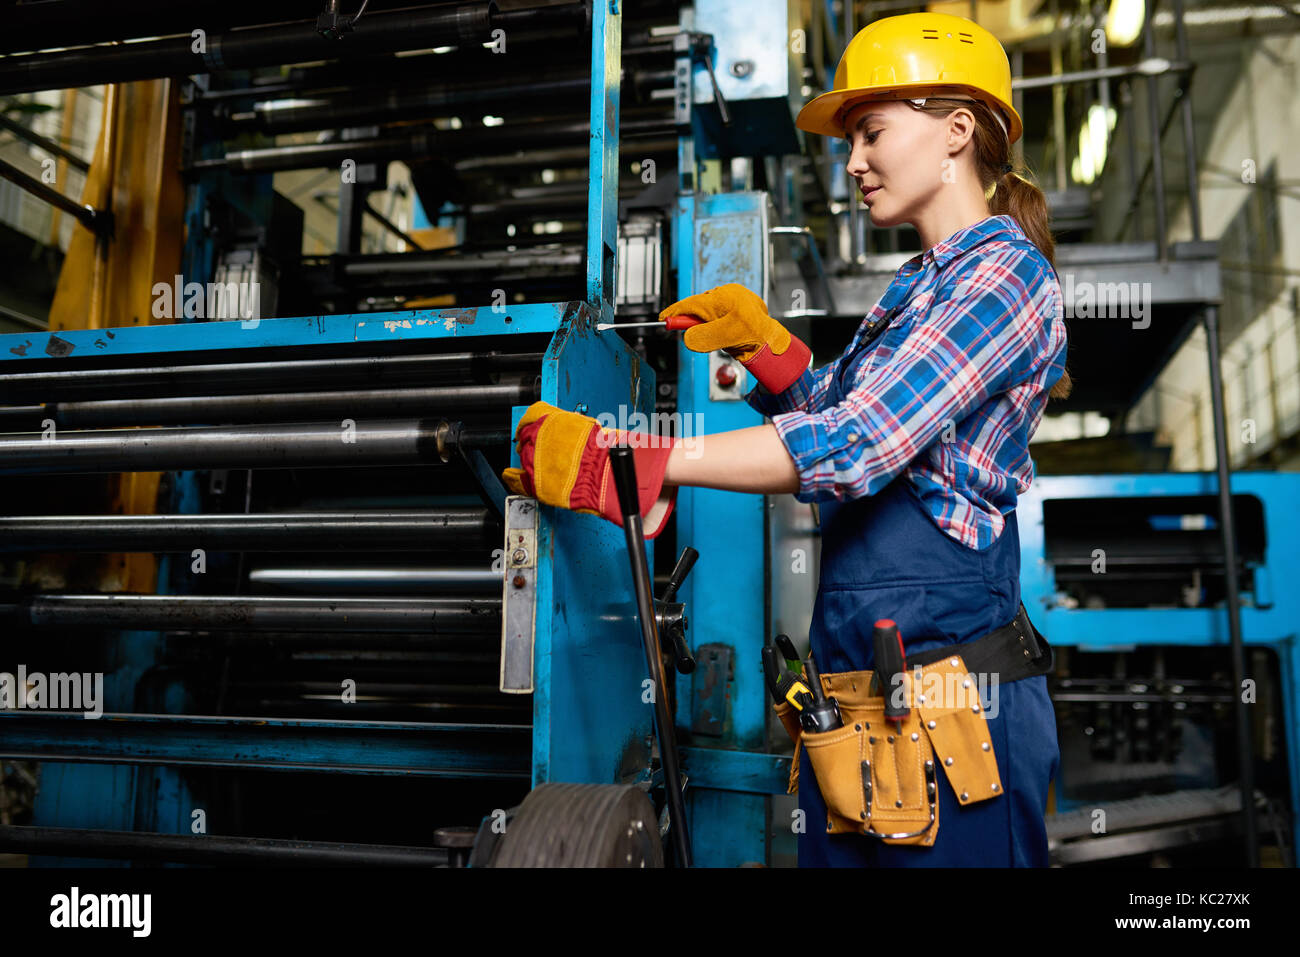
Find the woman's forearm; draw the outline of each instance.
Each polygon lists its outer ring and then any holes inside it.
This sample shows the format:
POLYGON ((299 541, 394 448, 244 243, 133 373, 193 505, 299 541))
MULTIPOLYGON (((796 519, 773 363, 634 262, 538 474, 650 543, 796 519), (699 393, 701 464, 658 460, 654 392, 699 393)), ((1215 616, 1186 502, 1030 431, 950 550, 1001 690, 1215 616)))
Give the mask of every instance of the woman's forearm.
POLYGON ((669 457, 663 485, 691 486, 752 493, 793 493, 799 490, 799 478, 793 460, 773 425, 767 422, 760 426, 701 436, 690 436, 676 446, 669 457))

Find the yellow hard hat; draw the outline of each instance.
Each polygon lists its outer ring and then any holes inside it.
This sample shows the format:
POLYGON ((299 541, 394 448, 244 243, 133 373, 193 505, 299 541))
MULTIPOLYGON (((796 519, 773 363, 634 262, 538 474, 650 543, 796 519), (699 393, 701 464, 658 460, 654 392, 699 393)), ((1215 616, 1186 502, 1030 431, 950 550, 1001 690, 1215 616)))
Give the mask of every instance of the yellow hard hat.
POLYGON ((1011 70, 1005 51, 994 35, 967 18, 946 14, 923 12, 881 18, 859 31, 848 44, 837 66, 832 90, 809 101, 799 113, 795 125, 809 132, 839 137, 844 136, 843 117, 855 103, 868 99, 920 99, 932 97, 969 97, 985 101, 1006 131, 1010 144, 1022 137, 1022 120, 1012 105, 1011 70))

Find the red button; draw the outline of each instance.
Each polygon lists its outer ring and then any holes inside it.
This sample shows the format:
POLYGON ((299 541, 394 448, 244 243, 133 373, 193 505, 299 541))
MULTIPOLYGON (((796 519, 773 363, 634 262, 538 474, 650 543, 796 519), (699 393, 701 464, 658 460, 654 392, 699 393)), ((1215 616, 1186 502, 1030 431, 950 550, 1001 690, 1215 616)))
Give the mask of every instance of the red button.
POLYGON ((719 386, 726 388, 730 388, 735 385, 737 378, 734 368, 728 364, 724 364, 719 366, 716 372, 716 380, 719 386))

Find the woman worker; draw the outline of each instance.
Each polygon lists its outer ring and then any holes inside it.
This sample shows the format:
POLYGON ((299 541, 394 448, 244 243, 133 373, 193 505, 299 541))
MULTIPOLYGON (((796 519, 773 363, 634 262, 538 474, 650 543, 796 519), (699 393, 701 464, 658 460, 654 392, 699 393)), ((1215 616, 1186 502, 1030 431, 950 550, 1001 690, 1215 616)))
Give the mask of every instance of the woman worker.
MULTIPOLYGON (((850 173, 876 226, 914 225, 924 250, 903 265, 839 358, 811 372, 809 349, 768 315, 762 299, 741 285, 726 284, 672 304, 660 316, 687 314, 704 321, 684 332, 684 345, 698 353, 726 349, 761 383, 745 399, 771 423, 697 438, 689 456, 679 441, 633 434, 645 536, 660 533, 681 484, 751 493, 786 493, 819 505, 823 554, 809 642, 814 660, 844 694, 873 663, 873 624, 880 618, 896 622, 908 662, 975 673, 977 661, 996 686, 996 705, 936 712, 944 721, 973 709, 975 723, 953 738, 952 724, 923 731, 931 745, 919 785, 921 828, 880 826, 880 819, 903 799, 914 775, 890 748, 923 747, 917 731, 895 735, 850 715, 843 731, 801 739, 799 866, 1045 866, 1048 861, 1044 818, 1048 787, 1059 761, 1054 714, 1045 683, 1051 655, 1021 607, 1016 502, 1034 478, 1028 447, 1049 398, 1067 396, 1066 339, 1044 196, 1011 169, 1010 150, 1023 128, 1012 104, 1009 62, 996 37, 964 17, 918 12, 875 21, 852 38, 838 65, 833 90, 810 101, 797 116, 800 129, 848 139, 850 173), (821 765, 808 774, 810 746, 857 735, 841 747, 863 778, 826 788, 821 765), (878 759, 890 754, 898 776, 878 759)), ((521 420, 516 436, 522 467, 503 474, 510 489, 550 504, 601 515, 621 525, 607 451, 621 437, 590 418, 536 402, 521 420)))

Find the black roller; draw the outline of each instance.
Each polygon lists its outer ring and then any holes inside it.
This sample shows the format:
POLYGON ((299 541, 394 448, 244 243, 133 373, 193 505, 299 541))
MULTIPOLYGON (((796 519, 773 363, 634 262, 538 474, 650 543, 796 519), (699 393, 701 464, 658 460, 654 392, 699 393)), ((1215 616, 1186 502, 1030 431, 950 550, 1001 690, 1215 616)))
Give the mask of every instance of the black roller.
POLYGON ((76 87, 333 59, 349 59, 438 46, 489 42, 494 28, 506 29, 514 41, 530 39, 541 31, 569 29, 575 36, 587 20, 584 4, 576 3, 508 13, 495 12, 495 3, 484 2, 416 7, 398 11, 367 13, 341 42, 327 40, 317 33, 315 19, 208 34, 203 52, 194 52, 195 40, 189 31, 175 37, 122 44, 81 47, 53 52, 11 56, 0 59, 0 94, 76 87))
POLYGON ((52 420, 57 428, 74 429, 106 428, 142 425, 228 424, 339 417, 452 414, 476 410, 505 409, 515 405, 528 405, 541 398, 541 375, 534 375, 499 384, 396 389, 285 393, 215 397, 188 396, 67 402, 38 406, 0 408, 0 432, 42 431, 44 421, 52 420))
MULTIPOLYGON (((392 134, 373 138, 230 151, 224 157, 198 160, 191 165, 191 170, 226 169, 234 173, 336 168, 347 158, 359 162, 446 158, 508 153, 587 142, 590 137, 590 116, 570 116, 504 124, 496 127, 441 130, 429 126, 401 135, 392 134)), ((640 119, 620 118, 620 135, 627 137, 658 137, 673 134, 675 127, 670 114, 640 119)))
POLYGON ((39 595, 0 605, 0 624, 22 627, 85 628, 128 630, 209 631, 262 631, 273 630, 417 632, 426 634, 500 632, 501 598, 312 598, 244 596, 187 596, 107 594, 103 595, 39 595))
MULTIPOLYGON (((503 250, 448 256, 435 253, 415 253, 381 257, 369 256, 331 259, 331 268, 347 276, 367 276, 379 274, 401 275, 406 274, 462 276, 477 273, 496 275, 511 271, 534 269, 549 272, 578 268, 584 265, 585 249, 577 245, 556 249, 503 250)), ((520 197, 528 203, 546 202, 542 197, 520 197)), ((577 198, 578 202, 586 203, 585 185, 577 198)), ((563 196, 567 204, 573 202, 574 195, 563 196)))
POLYGON ((438 158, 524 150, 540 144, 552 145, 563 142, 584 143, 590 136, 590 118, 572 116, 504 125, 497 127, 466 127, 459 130, 440 130, 432 126, 421 127, 411 132, 361 139, 230 151, 220 158, 196 160, 191 166, 192 170, 227 169, 237 173, 336 168, 345 160, 363 162, 438 158))
POLYGON ((137 551, 156 552, 204 550, 262 552, 291 551, 321 552, 422 550, 500 544, 500 524, 485 508, 448 508, 433 510, 240 514, 215 514, 0 517, 0 552, 126 552, 137 551))
MULTIPOLYGON (((501 593, 504 573, 489 568, 355 567, 267 567, 252 569, 248 575, 248 582, 253 586, 300 592, 336 594, 362 592, 367 594, 410 592, 426 595, 439 592, 470 593, 501 593)), ((484 558, 491 552, 483 551, 484 558)))
MULTIPOLYGON (((641 139, 620 142, 620 163, 629 163, 651 157, 658 156, 665 157, 660 169, 672 168, 676 159, 677 139, 672 136, 655 139, 641 139)), ((538 166, 555 168, 588 166, 590 159, 590 148, 583 146, 571 146, 554 149, 528 150, 528 161, 538 166)), ((471 173, 482 170, 499 169, 517 170, 520 158, 512 153, 495 156, 476 156, 457 159, 452 165, 458 173, 471 173)))
MULTIPOLYGON (((356 91, 352 89, 315 94, 296 92, 284 99, 264 99, 254 104, 252 109, 231 115, 231 125, 237 129, 253 129, 269 134, 341 129, 345 127, 432 120, 453 111, 481 108, 486 115, 516 109, 524 102, 543 100, 545 110, 552 113, 578 107, 591 95, 589 70, 537 77, 525 82, 473 81, 424 87, 420 89, 393 87, 356 91)), ((624 105, 630 88, 649 94, 650 89, 673 87, 672 70, 623 70, 624 105)))
POLYGON ((220 836, 125 832, 108 830, 0 825, 0 849, 10 853, 53 855, 83 858, 170 861, 212 864, 247 864, 293 866, 449 866, 450 853, 447 849, 220 836))
POLYGON ((230 118, 234 127, 251 128, 269 134, 326 130, 399 122, 430 120, 467 107, 482 108, 485 114, 492 114, 503 108, 517 107, 522 100, 549 100, 545 107, 553 113, 559 102, 572 108, 590 95, 590 77, 586 71, 557 77, 538 78, 534 81, 490 84, 468 83, 434 86, 419 90, 390 89, 369 91, 363 95, 351 94, 310 98, 305 102, 299 97, 281 101, 269 100, 256 103, 251 111, 235 114, 230 118))
MULTIPOLYGON (((350 421, 277 425, 56 432, 52 440, 31 433, 0 435, 0 475, 102 473, 181 469, 342 467, 429 464, 450 460, 439 453, 455 451, 445 447, 447 421, 435 420, 350 421)), ((505 446, 509 440, 506 432, 461 432, 460 449, 505 446)))
POLYGON ((545 353, 459 352, 423 355, 187 364, 174 363, 174 356, 163 356, 157 365, 103 369, 74 369, 0 374, 0 393, 7 402, 52 402, 101 398, 212 395, 234 395, 255 392, 291 392, 318 384, 330 388, 393 387, 401 385, 431 385, 440 380, 459 383, 482 382, 489 377, 508 370, 537 370, 545 353))

